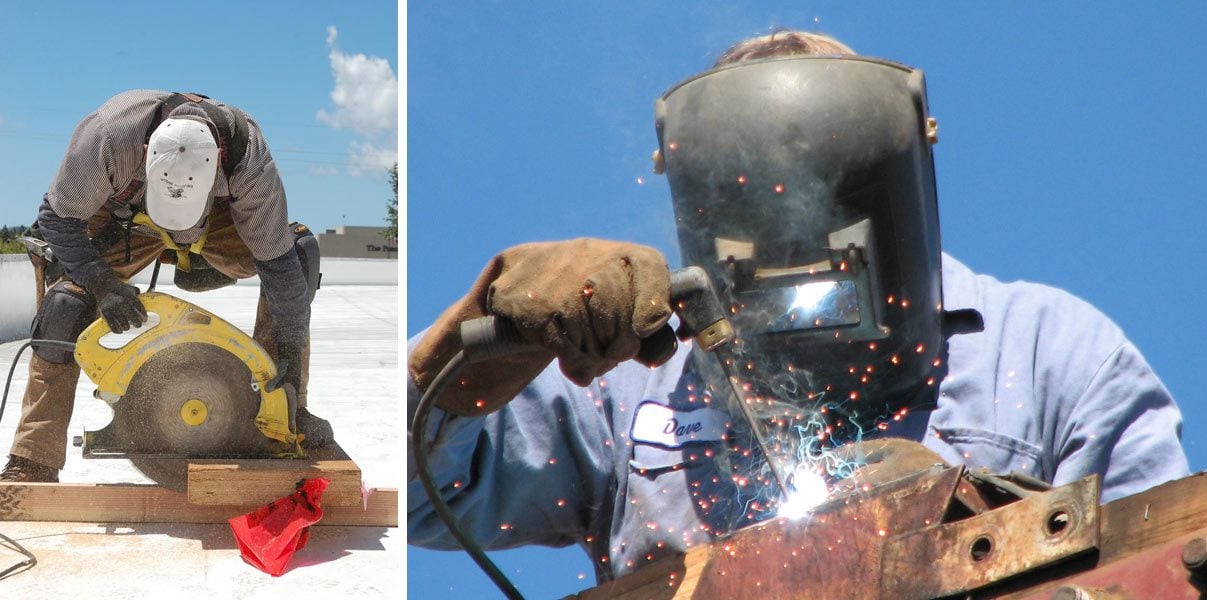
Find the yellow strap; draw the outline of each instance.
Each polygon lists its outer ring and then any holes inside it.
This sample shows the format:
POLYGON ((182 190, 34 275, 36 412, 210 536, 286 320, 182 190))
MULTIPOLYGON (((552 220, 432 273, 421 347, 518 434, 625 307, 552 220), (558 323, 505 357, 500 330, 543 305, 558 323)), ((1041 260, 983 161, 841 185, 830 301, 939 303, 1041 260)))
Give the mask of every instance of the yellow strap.
POLYGON ((135 212, 131 220, 136 224, 145 226, 158 233, 162 241, 167 248, 175 251, 177 255, 176 269, 186 272, 190 272, 190 253, 200 254, 207 238, 208 231, 203 231, 199 239, 190 245, 187 249, 181 248, 175 243, 168 232, 155 224, 145 213, 135 212))

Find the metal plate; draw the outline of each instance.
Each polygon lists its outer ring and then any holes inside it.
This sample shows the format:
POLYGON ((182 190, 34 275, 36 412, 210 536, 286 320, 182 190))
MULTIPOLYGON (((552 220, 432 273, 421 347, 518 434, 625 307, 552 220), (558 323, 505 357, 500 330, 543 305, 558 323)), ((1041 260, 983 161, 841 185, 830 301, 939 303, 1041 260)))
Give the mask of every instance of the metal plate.
POLYGON ((1046 566, 1097 548, 1099 541, 1099 481, 1095 475, 1065 486, 1036 494, 1018 501, 960 521, 923 528, 885 540, 882 557, 881 596, 886 597, 930 598, 946 596, 968 591, 1046 566))
POLYGON ((873 493, 857 492, 821 505, 810 519, 795 521, 780 519, 738 531, 725 540, 712 543, 713 554, 695 588, 697 597, 716 598, 766 597, 771 598, 860 598, 903 597, 892 595, 882 596, 877 581, 881 550, 886 535, 903 531, 912 531, 941 521, 964 467, 936 467, 877 487, 873 493))

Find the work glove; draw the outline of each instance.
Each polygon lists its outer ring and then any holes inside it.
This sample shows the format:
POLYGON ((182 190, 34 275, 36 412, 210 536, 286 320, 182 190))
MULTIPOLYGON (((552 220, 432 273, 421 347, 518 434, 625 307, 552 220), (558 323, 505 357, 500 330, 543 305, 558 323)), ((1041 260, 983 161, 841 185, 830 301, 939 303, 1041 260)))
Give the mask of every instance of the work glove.
POLYGON ((499 409, 514 397, 556 357, 563 375, 583 387, 621 362, 637 356, 642 340, 663 328, 670 316, 670 274, 664 257, 654 248, 628 243, 585 238, 568 241, 531 243, 510 248, 491 260, 465 296, 445 310, 409 355, 408 369, 417 386, 423 391, 461 348, 459 323, 493 313, 513 321, 522 337, 538 349, 466 365, 436 403, 444 410, 463 416, 484 415, 499 409))
POLYGON ((138 297, 139 291, 136 287, 122 282, 111 271, 97 278, 85 287, 97 300, 99 312, 113 333, 121 333, 138 327, 147 321, 147 312, 138 297))

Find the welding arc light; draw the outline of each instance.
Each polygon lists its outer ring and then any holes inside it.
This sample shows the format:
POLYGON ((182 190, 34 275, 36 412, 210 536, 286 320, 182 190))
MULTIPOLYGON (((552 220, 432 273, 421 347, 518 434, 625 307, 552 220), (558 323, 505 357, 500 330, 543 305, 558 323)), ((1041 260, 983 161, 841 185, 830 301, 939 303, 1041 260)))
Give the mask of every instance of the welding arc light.
POLYGON ((856 283, 847 279, 838 281, 816 281, 776 290, 777 302, 781 308, 770 313, 777 315, 767 325, 767 332, 778 332, 814 328, 857 324, 861 321, 856 283))

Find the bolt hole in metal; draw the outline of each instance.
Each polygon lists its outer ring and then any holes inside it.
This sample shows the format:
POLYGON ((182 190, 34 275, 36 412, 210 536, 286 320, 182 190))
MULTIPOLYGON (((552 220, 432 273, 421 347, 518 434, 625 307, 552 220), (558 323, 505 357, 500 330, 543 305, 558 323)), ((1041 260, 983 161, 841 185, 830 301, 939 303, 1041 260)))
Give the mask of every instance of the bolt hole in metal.
POLYGON ((1071 522, 1071 517, 1065 510, 1056 510, 1049 515, 1046 522, 1047 531, 1049 535, 1061 535, 1069 526, 1071 522))
POLYGON ((980 562, 989 557, 993 550, 993 539, 987 535, 982 535, 974 540, 970 547, 970 556, 974 562, 980 562))

